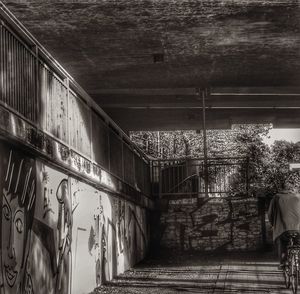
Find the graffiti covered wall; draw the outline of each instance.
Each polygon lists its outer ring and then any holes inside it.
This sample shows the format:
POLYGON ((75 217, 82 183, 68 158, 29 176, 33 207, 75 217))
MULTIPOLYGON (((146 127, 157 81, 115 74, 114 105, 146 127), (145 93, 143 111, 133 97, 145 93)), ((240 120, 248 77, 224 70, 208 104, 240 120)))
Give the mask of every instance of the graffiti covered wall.
POLYGON ((21 293, 32 293, 26 289, 30 289, 32 285, 32 278, 27 270, 28 264, 28 256, 30 249, 30 235, 33 227, 36 193, 36 182, 35 161, 27 156, 16 151, 16 150, 5 145, 0 144, 0 170, 1 212, 1 276, 0 274, 1 284, 0 293, 10 294, 21 293))
POLYGON ((30 263, 29 270, 32 281, 32 288, 34 292, 38 289, 43 293, 68 293, 69 288, 70 268, 70 253, 72 218, 71 203, 69 193, 68 177, 62 173, 45 165, 37 160, 36 166, 37 174, 36 204, 34 214, 34 219, 31 234, 31 241, 29 257, 30 263))
POLYGON ((149 229, 146 225, 146 211, 141 208, 126 201, 110 196, 103 192, 97 190, 77 180, 71 179, 71 187, 73 219, 73 227, 72 256, 73 262, 72 279, 73 293, 84 293, 90 291, 97 286, 113 278, 114 276, 123 272, 145 257, 147 251, 149 238, 149 229), (85 264, 80 264, 80 260, 85 260, 85 264))
POLYGON ((251 198, 238 199, 232 198, 196 198, 187 199, 169 200, 165 211, 161 212, 161 238, 160 242, 162 247, 180 250, 194 250, 203 251, 226 250, 254 250, 262 247, 262 217, 259 212, 257 199, 251 198))
POLYGON ((1 212, 0 217, 1 221, 0 294, 21 294, 43 293, 64 294, 89 293, 97 286, 129 268, 144 257, 147 251, 149 230, 146 224, 147 213, 144 209, 119 198, 111 196, 88 185, 72 178, 40 161, 29 156, 5 143, 0 143, 0 170, 1 212))
POLYGON ((119 274, 131 267, 136 263, 143 259, 146 254, 148 248, 150 232, 149 224, 146 222, 147 216, 145 210, 128 202, 123 201, 115 199, 113 206, 114 215, 113 218, 115 223, 117 251, 117 274, 119 274))

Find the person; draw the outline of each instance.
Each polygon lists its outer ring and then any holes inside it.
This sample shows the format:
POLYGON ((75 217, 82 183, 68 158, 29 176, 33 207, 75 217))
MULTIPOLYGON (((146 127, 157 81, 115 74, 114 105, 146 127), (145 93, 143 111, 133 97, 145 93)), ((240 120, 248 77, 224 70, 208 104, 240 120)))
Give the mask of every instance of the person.
POLYGON ((280 261, 280 268, 282 268, 286 260, 286 256, 287 248, 291 234, 295 235, 294 242, 299 245, 300 241, 300 195, 295 188, 296 184, 291 173, 282 184, 282 188, 274 197, 271 201, 268 211, 268 217, 273 229, 273 240, 277 248, 280 261))

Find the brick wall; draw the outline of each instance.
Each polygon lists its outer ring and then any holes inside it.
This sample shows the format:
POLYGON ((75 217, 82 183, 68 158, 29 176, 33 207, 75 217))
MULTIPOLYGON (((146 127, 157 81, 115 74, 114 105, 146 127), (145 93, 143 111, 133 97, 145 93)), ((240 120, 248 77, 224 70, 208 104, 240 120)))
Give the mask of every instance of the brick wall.
POLYGON ((253 250, 261 248, 263 244, 262 231, 264 219, 264 212, 259 209, 258 200, 254 198, 201 198, 197 200, 196 198, 184 199, 168 200, 165 204, 162 210, 160 219, 161 223, 161 236, 160 243, 163 248, 169 248, 181 250, 195 250, 202 251, 225 250, 231 251, 236 250, 253 250))

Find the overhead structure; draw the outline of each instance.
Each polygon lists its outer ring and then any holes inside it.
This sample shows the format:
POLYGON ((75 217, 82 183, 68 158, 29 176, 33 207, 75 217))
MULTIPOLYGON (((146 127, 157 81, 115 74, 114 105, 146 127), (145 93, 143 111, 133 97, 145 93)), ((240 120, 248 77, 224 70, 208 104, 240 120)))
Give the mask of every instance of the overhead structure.
POLYGON ((54 5, 46 1, 33 1, 3 0, 8 7, 87 91, 94 99, 125 131, 134 130, 154 130, 197 129, 201 128, 201 103, 195 89, 201 87, 211 89, 206 101, 207 110, 206 114, 207 128, 228 128, 235 123, 273 123, 275 127, 300 127, 300 0, 223 0, 157 1, 153 0, 89 1, 75 1, 62 0, 54 5))

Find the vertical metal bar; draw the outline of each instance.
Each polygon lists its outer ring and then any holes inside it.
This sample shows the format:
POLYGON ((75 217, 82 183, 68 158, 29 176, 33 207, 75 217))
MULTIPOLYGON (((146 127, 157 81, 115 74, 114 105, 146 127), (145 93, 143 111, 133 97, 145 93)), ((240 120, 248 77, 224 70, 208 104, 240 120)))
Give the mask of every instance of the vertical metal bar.
POLYGON ((246 195, 249 196, 249 159, 247 156, 246 163, 246 195))
POLYGON ((16 45, 17 50, 16 54, 17 66, 17 92, 18 106, 18 110, 21 114, 22 104, 22 93, 21 89, 22 77, 21 65, 22 67, 21 60, 21 56, 22 44, 19 42, 17 42, 17 47, 16 45))
POLYGON ((27 61, 25 48, 23 48, 24 67, 24 84, 25 96, 23 100, 24 102, 24 116, 28 117, 27 116, 28 108, 28 104, 27 102, 29 101, 28 88, 28 73, 27 68, 28 70, 28 65, 27 61))
POLYGON ((20 79, 20 72, 19 67, 20 69, 19 62, 19 47, 20 45, 18 41, 16 39, 15 50, 15 61, 16 65, 15 68, 16 72, 15 75, 16 91, 16 95, 17 109, 19 113, 20 111, 20 105, 21 101, 19 93, 20 79))
POLYGON ((7 88, 8 72, 8 67, 7 65, 8 61, 8 57, 7 59, 8 53, 7 54, 8 47, 7 32, 5 28, 3 26, 3 38, 4 42, 3 51, 3 63, 4 67, 3 71, 4 77, 3 76, 4 88, 4 102, 7 103, 8 101, 7 92, 8 92, 7 88))
POLYGON ((2 58, 3 64, 2 66, 3 70, 2 74, 3 78, 3 102, 7 103, 6 102, 6 85, 7 75, 6 64, 7 60, 6 55, 6 33, 5 28, 6 27, 2 26, 2 42, 3 40, 2 47, 2 58))
POLYGON ((46 117, 46 127, 49 132, 51 130, 50 126, 51 120, 50 121, 52 108, 51 105, 51 99, 50 82, 50 75, 48 70, 45 66, 45 75, 46 73, 45 80, 45 91, 47 99, 47 108, 45 109, 46 117))
POLYGON ((124 144, 125 144, 122 138, 121 140, 122 144, 121 145, 121 155, 122 171, 122 177, 121 177, 124 181, 125 179, 125 173, 124 158, 124 144))
POLYGON ((90 159, 91 157, 94 161, 95 155, 93 151, 93 142, 92 137, 93 139, 93 134, 92 125, 93 127, 92 118, 92 109, 90 104, 88 104, 89 123, 89 132, 90 148, 90 159))
POLYGON ((36 91, 35 87, 35 83, 34 79, 35 79, 34 73, 35 69, 34 62, 31 54, 28 50, 27 52, 28 56, 30 65, 30 79, 29 83, 30 87, 30 93, 31 109, 30 107, 31 120, 34 121, 35 111, 35 106, 36 108, 35 101, 35 91, 36 91))
POLYGON ((22 51, 22 64, 24 76, 23 77, 23 98, 22 102, 23 106, 23 115, 26 116, 27 109, 27 105, 26 101, 28 100, 27 91, 27 80, 26 65, 25 50, 23 46, 22 51))
POLYGON ((213 192, 219 192, 218 190, 217 183, 218 179, 217 178, 218 172, 217 167, 218 166, 214 165, 214 179, 215 179, 213 187, 213 192))
POLYGON ((14 93, 14 59, 14 46, 13 37, 10 33, 10 71, 11 77, 10 77, 11 95, 11 100, 12 106, 15 110, 16 109, 14 93))
POLYGON ((10 69, 11 77, 10 81, 11 89, 11 100, 12 106, 15 110, 16 109, 14 93, 14 44, 12 35, 10 35, 10 69))
POLYGON ((44 130, 46 130, 46 116, 45 118, 46 113, 45 111, 47 108, 47 100, 45 88, 45 70, 41 62, 38 60, 39 67, 40 83, 39 90, 40 88, 40 94, 39 92, 40 98, 40 112, 41 128, 44 130))
POLYGON ((206 112, 205 99, 207 95, 206 91, 200 91, 200 89, 199 88, 198 92, 202 99, 202 118, 203 136, 203 144, 204 162, 204 178, 205 192, 205 196, 208 197, 208 169, 207 150, 207 141, 206 122, 206 112))
POLYGON ((169 193, 172 188, 173 188, 172 185, 172 179, 170 178, 171 176, 172 165, 171 162, 168 162, 168 167, 166 171, 167 171, 168 182, 167 183, 167 190, 163 191, 169 193))
POLYGON ((36 84, 35 77, 35 63, 33 58, 30 52, 28 52, 29 59, 30 63, 31 72, 30 77, 30 89, 31 111, 30 109, 31 117, 32 121, 35 122, 35 118, 36 110, 35 112, 36 107, 36 103, 35 96, 36 98, 35 92, 36 94, 36 87, 35 82, 36 84))
POLYGON ((28 113, 26 114, 28 118, 32 121, 33 119, 33 102, 32 87, 31 83, 32 79, 32 69, 31 58, 30 54, 26 49, 27 63, 28 64, 27 67, 29 68, 28 75, 28 96, 29 96, 28 100, 29 106, 28 113))
POLYGON ((161 198, 162 194, 162 189, 163 191, 162 186, 162 170, 161 163, 162 162, 158 161, 158 167, 159 165, 158 173, 158 177, 159 181, 158 179, 159 185, 159 198, 161 198))
POLYGON ((10 81, 11 89, 11 100, 12 106, 15 110, 16 109, 14 93, 14 59, 14 42, 13 37, 14 36, 10 35, 10 69, 11 77, 10 81))
POLYGON ((10 33, 9 38, 9 45, 10 67, 9 65, 10 77, 9 82, 10 86, 10 90, 11 104, 14 109, 16 109, 15 105, 14 88, 14 62, 13 49, 14 51, 12 35, 10 33))
POLYGON ((10 71, 9 64, 9 33, 10 32, 6 31, 6 101, 9 106, 11 105, 10 100, 10 84, 9 82, 10 78, 10 74, 9 69, 10 71))
POLYGON ((7 33, 7 97, 8 105, 10 106, 12 105, 11 100, 11 86, 10 88, 11 83, 8 81, 11 81, 10 66, 10 58, 9 60, 10 53, 9 55, 10 49, 10 42, 9 33, 7 33))
POLYGON ((12 86, 12 94, 13 108, 17 110, 18 110, 18 107, 16 99, 16 70, 15 50, 15 46, 16 42, 13 36, 11 36, 11 56, 12 74, 12 78, 11 82, 12 86))
POLYGON ((35 116, 35 120, 39 127, 42 127, 41 116, 41 106, 40 87, 40 80, 39 61, 39 51, 38 46, 35 46, 35 57, 34 61, 35 65, 35 79, 34 77, 35 85, 35 97, 36 107, 35 112, 36 110, 35 116))
POLYGON ((158 150, 157 149, 159 159, 160 157, 160 133, 158 130, 157 135, 157 148, 158 150))
POLYGON ((182 181, 180 177, 180 173, 179 175, 180 171, 180 168, 182 167, 178 166, 175 170, 176 171, 176 175, 174 176, 175 178, 174 182, 177 183, 182 181))
POLYGON ((24 116, 25 114, 25 110, 24 106, 26 99, 25 86, 24 88, 25 82, 25 78, 24 65, 23 50, 24 50, 22 46, 20 46, 19 58, 20 62, 20 73, 21 79, 20 86, 21 96, 20 103, 21 103, 20 107, 20 111, 24 116))
POLYGON ((137 181, 136 174, 137 176, 136 167, 135 158, 135 154, 136 153, 132 152, 133 162, 133 182, 134 180, 133 186, 135 186, 137 182, 137 181))
POLYGON ((69 147, 70 145, 70 100, 69 102, 70 97, 70 93, 69 78, 66 78, 65 81, 67 94, 67 115, 66 113, 67 118, 66 133, 67 131, 66 137, 67 135, 67 143, 69 147))
POLYGON ((106 127, 108 131, 107 134, 108 134, 107 138, 108 142, 108 169, 110 172, 111 168, 111 162, 110 158, 111 154, 110 137, 110 130, 107 125, 106 123, 106 127))
POLYGON ((28 52, 28 54, 30 58, 30 63, 31 73, 30 77, 31 77, 30 81, 30 85, 31 109, 31 114, 32 112, 31 118, 33 122, 37 122, 35 121, 36 109, 36 99, 35 101, 36 95, 36 88, 35 69, 35 60, 31 54, 31 53, 28 52))
POLYGON ((17 88, 16 86, 17 92, 17 98, 18 104, 17 102, 18 108, 19 113, 21 109, 21 100, 20 89, 21 79, 20 64, 19 55, 21 43, 17 42, 16 47, 16 55, 17 73, 17 88))
POLYGON ((56 121, 54 107, 53 108, 55 101, 54 102, 53 87, 53 76, 52 72, 49 71, 48 73, 49 83, 48 81, 49 91, 49 117, 49 130, 53 130, 54 129, 54 135, 57 136, 56 130, 57 132, 56 125, 56 121), (54 124, 54 128, 51 127, 53 127, 54 124))
POLYGON ((152 197, 154 193, 153 192, 153 182, 154 184, 153 177, 153 161, 150 161, 149 164, 149 173, 150 179, 149 177, 150 181, 150 184, 149 182, 150 186, 150 191, 152 197))
POLYGON ((3 54, 4 48, 3 31, 3 25, 1 20, 0 23, 0 100, 3 101, 4 101, 4 71, 3 67, 4 63, 4 58, 3 54))

